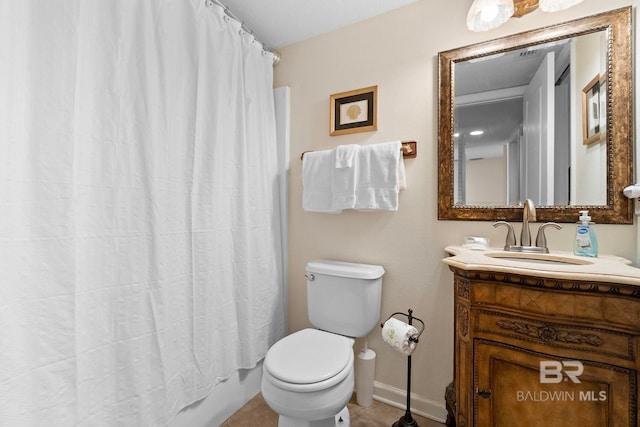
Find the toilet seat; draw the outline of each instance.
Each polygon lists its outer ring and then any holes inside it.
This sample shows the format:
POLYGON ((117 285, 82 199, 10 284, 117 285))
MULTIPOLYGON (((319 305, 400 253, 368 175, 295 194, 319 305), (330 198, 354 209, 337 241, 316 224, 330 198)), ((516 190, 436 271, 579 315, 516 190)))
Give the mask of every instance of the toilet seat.
POLYGON ((353 367, 353 339, 346 337, 314 329, 304 329, 282 339, 272 346, 265 357, 264 370, 270 382, 283 389, 293 391, 310 392, 324 389, 338 383, 348 376, 353 367))

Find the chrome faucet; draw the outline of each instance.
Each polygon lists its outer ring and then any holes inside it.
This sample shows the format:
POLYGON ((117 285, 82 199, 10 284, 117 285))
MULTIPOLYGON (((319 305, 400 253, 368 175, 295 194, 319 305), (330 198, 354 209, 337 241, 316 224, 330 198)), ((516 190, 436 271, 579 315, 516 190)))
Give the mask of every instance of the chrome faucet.
POLYGON ((520 246, 531 246, 531 236, 529 226, 529 221, 536 222, 536 212, 534 204, 531 199, 526 199, 524 204, 522 226, 520 241, 520 246))
POLYGON ((546 239, 544 232, 546 227, 551 226, 560 230, 562 226, 553 222, 545 223, 539 227, 535 245, 533 247, 531 243, 531 235, 529 225, 529 221, 536 221, 536 211, 532 199, 526 199, 524 204, 522 226, 520 241, 520 245, 516 245, 515 234, 513 230, 513 226, 505 221, 499 221, 493 224, 494 228, 502 225, 507 226, 508 230, 507 236, 504 248, 505 251, 538 253, 549 253, 547 246, 546 239))

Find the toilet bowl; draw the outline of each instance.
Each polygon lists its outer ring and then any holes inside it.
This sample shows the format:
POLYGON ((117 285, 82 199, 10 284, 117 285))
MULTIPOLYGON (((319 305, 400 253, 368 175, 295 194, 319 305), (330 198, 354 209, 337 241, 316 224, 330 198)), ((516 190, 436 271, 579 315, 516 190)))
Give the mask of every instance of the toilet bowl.
POLYGON ((348 412, 346 406, 352 395, 354 387, 354 372, 353 339, 339 335, 314 329, 305 329, 286 337, 276 343, 268 352, 263 367, 263 375, 261 388, 263 397, 269 406, 280 415, 278 427, 330 427, 339 426, 346 427, 350 425, 348 412))
POLYGON ((264 360, 261 390, 266 403, 279 415, 279 427, 350 427, 350 420, 347 405, 354 391, 354 368, 353 337, 364 337, 378 324, 380 316, 381 286, 384 267, 377 265, 359 264, 330 260, 316 260, 308 263, 306 269, 308 318, 316 329, 310 328, 301 330, 281 339, 270 348, 264 360))

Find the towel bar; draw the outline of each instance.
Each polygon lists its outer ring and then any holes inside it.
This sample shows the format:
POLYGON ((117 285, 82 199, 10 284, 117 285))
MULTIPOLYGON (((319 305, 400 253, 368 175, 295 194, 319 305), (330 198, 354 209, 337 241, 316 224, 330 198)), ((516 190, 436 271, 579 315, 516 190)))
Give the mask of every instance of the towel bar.
MULTIPOLYGON (((413 158, 417 157, 417 141, 401 141, 401 151, 404 158, 413 158)), ((305 153, 314 151, 309 149, 309 151, 304 151, 300 157, 302 161, 305 153)))

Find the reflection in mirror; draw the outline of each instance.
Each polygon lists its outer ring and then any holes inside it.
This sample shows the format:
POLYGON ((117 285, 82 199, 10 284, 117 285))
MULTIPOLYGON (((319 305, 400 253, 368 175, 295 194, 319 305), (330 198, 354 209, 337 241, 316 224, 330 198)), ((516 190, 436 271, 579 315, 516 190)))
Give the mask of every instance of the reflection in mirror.
MULTIPOLYGON (((606 205, 606 142, 603 133, 599 133, 590 145, 583 144, 582 130, 579 126, 582 116, 582 90, 595 76, 598 82, 606 73, 606 31, 592 33, 455 63, 454 72, 456 76, 454 142, 455 164, 455 203, 461 205, 505 205, 518 206, 528 197, 538 206, 571 205, 606 205), (583 174, 587 179, 575 179, 583 174)), ((606 118, 606 104, 601 112, 597 91, 593 97, 596 101, 592 114, 597 118, 606 118)))
POLYGON ((632 182, 631 92, 631 8, 624 8, 557 25, 440 53, 439 170, 439 218, 472 220, 521 219, 521 202, 530 197, 538 207, 538 221, 575 222, 575 214, 581 207, 589 208, 595 221, 605 223, 632 223, 632 203, 622 196, 622 188, 632 182))

